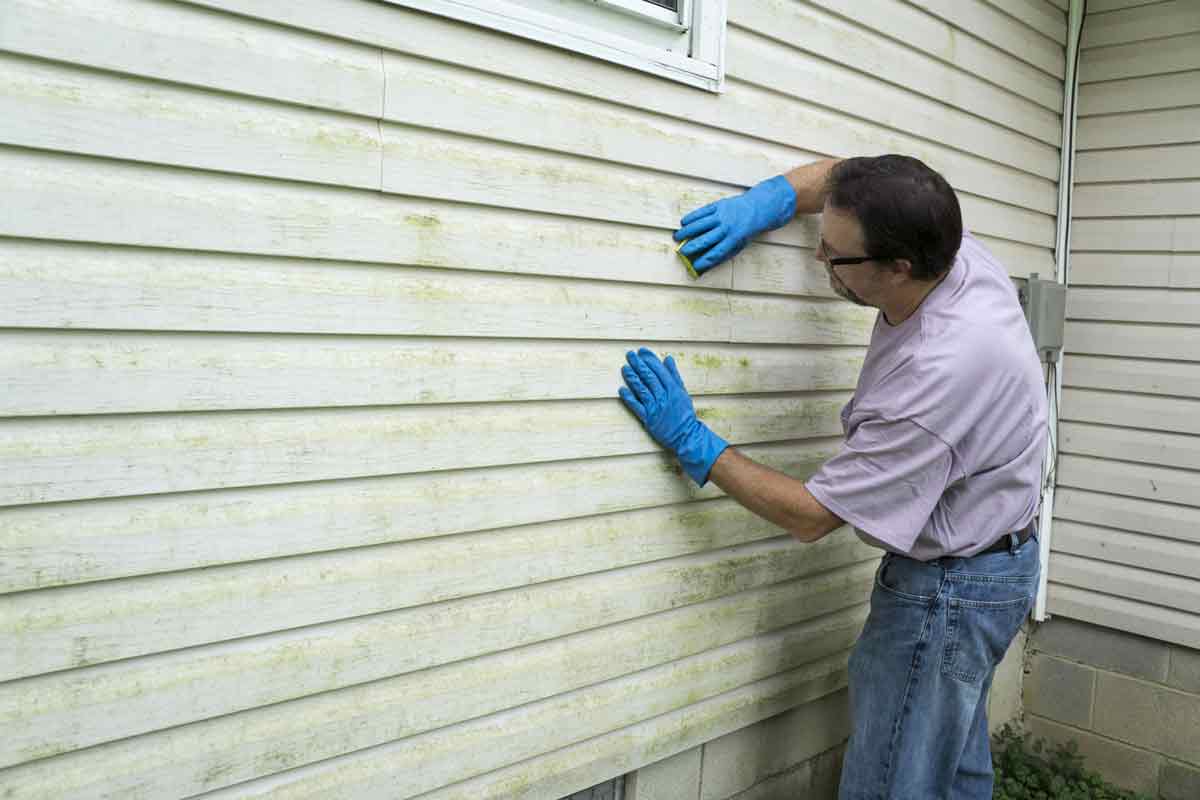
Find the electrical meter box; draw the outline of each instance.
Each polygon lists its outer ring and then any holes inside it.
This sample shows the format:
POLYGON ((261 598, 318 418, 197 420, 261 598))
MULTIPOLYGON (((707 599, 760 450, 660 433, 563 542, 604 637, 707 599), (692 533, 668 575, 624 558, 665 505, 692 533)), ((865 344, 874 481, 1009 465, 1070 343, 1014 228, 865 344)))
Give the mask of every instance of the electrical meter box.
POLYGON ((1065 320, 1066 298, 1066 287, 1056 281, 1040 279, 1037 273, 1033 273, 1018 293, 1033 340, 1040 357, 1045 361, 1057 360, 1062 350, 1065 320))

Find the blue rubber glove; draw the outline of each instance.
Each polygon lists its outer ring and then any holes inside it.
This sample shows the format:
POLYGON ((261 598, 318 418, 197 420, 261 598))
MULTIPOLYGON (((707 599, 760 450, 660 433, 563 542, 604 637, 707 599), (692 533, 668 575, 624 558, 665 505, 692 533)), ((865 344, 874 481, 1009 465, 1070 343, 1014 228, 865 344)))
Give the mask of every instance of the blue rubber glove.
POLYGON ((675 241, 689 240, 680 251, 689 258, 697 272, 702 272, 725 261, 740 252, 753 237, 765 231, 780 227, 792 219, 796 211, 797 197, 795 191, 784 176, 780 175, 759 183, 741 195, 725 198, 692 211, 681 219, 681 228, 674 233, 675 241))
POLYGON ((729 445, 697 418, 692 402, 672 357, 668 356, 664 364, 650 349, 642 348, 636 354, 632 351, 627 353, 628 366, 621 369, 627 387, 619 388, 619 395, 658 443, 675 453, 687 474, 701 487, 706 483, 713 464, 729 445))

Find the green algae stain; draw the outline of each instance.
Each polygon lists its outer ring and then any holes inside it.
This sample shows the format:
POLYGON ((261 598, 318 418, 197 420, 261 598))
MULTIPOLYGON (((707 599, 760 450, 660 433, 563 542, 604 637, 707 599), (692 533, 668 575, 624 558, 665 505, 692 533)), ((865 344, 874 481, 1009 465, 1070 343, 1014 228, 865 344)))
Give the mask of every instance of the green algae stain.
POLYGON ((378 149, 378 143, 374 137, 365 134, 361 131, 347 128, 338 129, 320 128, 312 138, 312 142, 323 149, 353 148, 370 149, 378 149))
POLYGON ((404 217, 404 222, 412 226, 428 230, 433 230, 440 229, 442 222, 437 216, 430 214, 409 214, 404 217))

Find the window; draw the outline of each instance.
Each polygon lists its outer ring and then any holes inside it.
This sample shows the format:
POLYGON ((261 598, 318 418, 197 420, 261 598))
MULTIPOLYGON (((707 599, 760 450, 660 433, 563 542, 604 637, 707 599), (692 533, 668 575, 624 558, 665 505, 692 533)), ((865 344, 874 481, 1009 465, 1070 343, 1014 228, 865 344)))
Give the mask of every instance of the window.
POLYGON ((388 0, 395 4, 520 36, 712 91, 721 92, 724 74, 723 63, 727 0, 388 0))

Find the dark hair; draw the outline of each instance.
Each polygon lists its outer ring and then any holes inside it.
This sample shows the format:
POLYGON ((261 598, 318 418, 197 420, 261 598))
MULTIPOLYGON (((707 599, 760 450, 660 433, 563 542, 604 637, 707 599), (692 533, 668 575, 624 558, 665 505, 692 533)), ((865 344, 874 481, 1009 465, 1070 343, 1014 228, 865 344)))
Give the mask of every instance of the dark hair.
POLYGON ((950 269, 962 238, 961 210, 953 189, 941 175, 916 158, 900 155, 849 158, 839 163, 831 170, 826 188, 828 201, 832 207, 854 214, 863 229, 865 253, 881 260, 908 259, 913 264, 912 277, 918 280, 935 280, 950 269))

